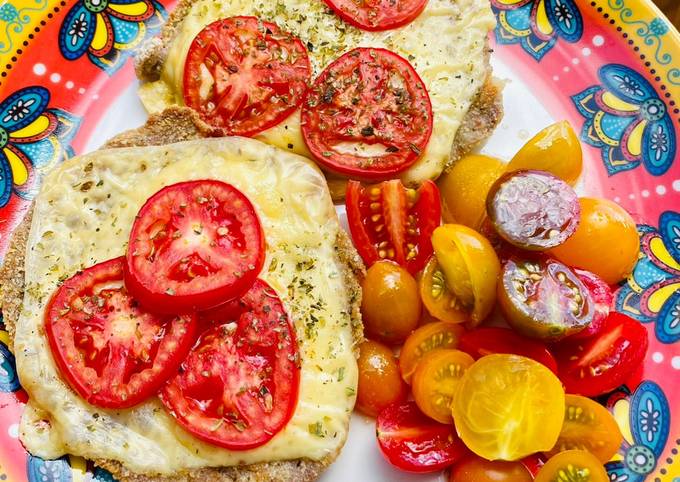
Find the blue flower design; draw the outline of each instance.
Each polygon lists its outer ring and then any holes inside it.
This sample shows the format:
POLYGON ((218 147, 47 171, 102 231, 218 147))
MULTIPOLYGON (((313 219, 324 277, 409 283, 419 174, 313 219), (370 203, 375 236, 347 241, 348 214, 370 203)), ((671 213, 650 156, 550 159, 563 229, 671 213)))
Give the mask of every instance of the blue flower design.
POLYGON ((13 22, 19 15, 17 10, 15 6, 10 3, 4 3, 0 8, 0 20, 7 22, 13 22))
POLYGON ((616 64, 610 64, 602 67, 598 72, 602 86, 593 86, 571 97, 577 109, 586 120, 581 133, 582 140, 591 145, 601 149, 601 156, 610 175, 636 168, 642 163, 650 174, 660 176, 667 172, 674 160, 677 146, 675 129, 667 108, 650 83, 631 68, 616 64))

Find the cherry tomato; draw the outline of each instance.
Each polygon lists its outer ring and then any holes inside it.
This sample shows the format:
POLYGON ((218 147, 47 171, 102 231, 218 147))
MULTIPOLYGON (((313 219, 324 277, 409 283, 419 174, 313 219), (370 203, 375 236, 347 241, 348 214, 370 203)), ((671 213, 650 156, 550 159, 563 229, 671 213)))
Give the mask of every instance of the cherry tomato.
POLYGON ((389 344, 401 343, 418 325, 421 314, 421 303, 416 282, 409 272, 395 263, 388 261, 379 261, 369 268, 362 284, 363 292, 361 310, 365 330, 367 335, 389 344))
POLYGON ((506 262, 503 268, 501 282, 498 286, 498 294, 499 306, 509 324, 517 331, 526 336, 555 341, 582 330, 591 323, 594 315, 593 301, 588 290, 574 272, 569 268, 554 260, 536 257, 537 258, 513 258, 506 262))
POLYGON ((453 468, 448 482, 532 482, 533 478, 529 472, 521 462, 489 461, 477 456, 471 456, 457 463, 453 468))
POLYGON ((462 224, 479 231, 486 216, 486 200, 490 188, 503 173, 506 167, 502 160, 491 157, 474 154, 470 154, 455 162, 437 181, 441 194, 444 222, 462 224))
POLYGON ((381 0, 365 2, 357 2, 353 0, 325 0, 326 4, 341 18, 346 22, 363 30, 374 31, 393 29, 408 24, 420 14, 427 4, 427 0, 381 0))
POLYGON ((493 248, 486 238, 472 229, 462 225, 452 224, 446 224, 435 229, 432 235, 432 244, 439 264, 445 276, 447 287, 470 312, 470 325, 475 326, 483 321, 492 311, 496 301, 496 286, 500 271, 500 263, 493 248))
POLYGON ((588 290, 594 303, 594 312, 592 322, 584 329, 570 337, 570 339, 583 339, 588 338, 596 334, 603 328, 604 324, 614 300, 613 292, 609 285, 596 275, 588 271, 575 268, 574 272, 588 290))
POLYGON ((190 45, 184 68, 184 100, 186 105, 196 110, 206 122, 221 129, 224 135, 252 136, 279 123, 289 116, 301 103, 311 77, 311 67, 306 50, 300 39, 278 28, 275 24, 263 21, 255 17, 238 16, 215 21, 201 30, 190 45))
POLYGON ((439 265, 435 256, 432 256, 426 265, 419 278, 419 291, 423 304, 430 315, 439 320, 455 323, 459 323, 469 320, 468 310, 464 307, 458 298, 448 289, 445 276, 439 265))
POLYGON ((530 358, 544 365, 553 372, 557 374, 557 364, 553 356, 546 346, 535 340, 525 338, 508 329, 493 327, 483 327, 464 333, 460 339, 459 349, 468 353, 475 359, 491 354, 498 353, 513 354, 530 358))
POLYGON ((436 349, 426 354, 418 364, 412 378, 412 386, 414 399, 421 411, 431 418, 441 423, 453 423, 451 412, 451 405, 453 401, 453 396, 466 369, 474 363, 474 359, 468 354, 458 350, 450 349, 436 349))
POLYGON ((376 185, 364 186, 355 181, 349 181, 347 190, 346 201, 348 222, 354 243, 365 263, 369 266, 382 259, 393 260, 413 274, 421 270, 432 253, 431 234, 440 222, 440 206, 438 189, 432 181, 425 181, 418 190, 405 188, 398 179, 376 185))
POLYGON ((550 450, 556 442, 563 424, 565 397, 561 382, 551 371, 541 364, 526 357, 504 354, 493 354, 481 358, 467 369, 455 394, 452 409, 453 417, 459 435, 467 447, 479 456, 489 460, 518 460, 536 452, 550 450))
POLYGON ((255 209, 246 196, 232 186, 214 179, 184 182, 165 187, 149 198, 140 210, 133 224, 128 244, 125 283, 130 292, 144 304, 156 311, 172 313, 209 309, 239 296, 251 287, 263 265, 265 248, 263 232, 255 209))
POLYGON ((406 383, 411 383, 411 378, 416 369, 416 367, 424 355, 433 350, 441 348, 456 348, 461 335, 464 331, 462 327, 453 323, 443 322, 436 322, 424 325, 415 330, 406 340, 401 350, 400 357, 400 369, 402 377, 406 383))
POLYGON ((648 345, 648 336, 645 327, 635 320, 621 313, 613 312, 606 319, 604 328, 594 336, 584 340, 564 341, 554 350, 558 363, 558 373, 568 392, 588 396, 598 396, 616 389, 631 376, 644 360, 648 345))
POLYGON ((397 361, 390 348, 374 341, 366 340, 360 345, 358 362, 359 374, 358 389, 356 403, 356 408, 364 414, 374 417, 378 415, 382 409, 391 404, 405 399, 407 395, 407 387, 401 378, 397 361))
POLYGON ((574 185, 582 171, 582 150, 580 141, 568 121, 561 121, 546 127, 528 141, 515 155, 507 166, 508 171, 531 169, 546 171, 551 173, 569 184, 574 185))
POLYGON ((496 230, 503 239, 512 244, 523 249, 543 251, 561 244, 575 232, 580 218, 580 207, 576 193, 568 184, 549 173, 542 171, 525 170, 512 172, 504 175, 491 187, 487 199, 487 213, 496 230))
POLYGON ((610 480, 601 462, 594 456, 586 451, 578 450, 570 450, 560 453, 549 459, 539 472, 534 482, 558 482, 567 481, 590 482, 609 482, 610 480))
POLYGON ((376 433, 381 452, 389 462, 402 470, 421 473, 439 471, 451 465, 470 453, 458 437, 453 426, 438 423, 429 418, 422 413, 414 402, 408 401, 393 404, 384 409, 377 418, 376 433))
POLYGON ((581 221, 576 231, 567 241, 551 250, 551 254, 564 263, 570 266, 585 269, 597 275, 609 284, 615 284, 624 279, 631 273, 638 259, 639 249, 639 237, 635 223, 630 215, 619 205, 606 199, 580 198, 581 212, 581 221))
POLYGON ((405 170, 415 163, 427 146, 432 130, 432 108, 426 86, 407 60, 388 50, 376 48, 357 48, 341 56, 327 67, 315 81, 302 107, 302 132, 306 145, 318 163, 330 171, 357 179, 388 179, 405 170))
POLYGON ((154 395, 175 372, 195 341, 196 318, 194 314, 180 315, 158 315, 145 311, 128 293, 123 282, 124 257, 120 257, 89 267, 66 280, 52 296, 45 313, 45 330, 54 359, 62 375, 73 389, 91 405, 108 408, 129 408, 154 395))
POLYGON ((263 445, 284 428, 292 416, 297 402, 300 377, 300 358, 294 328, 277 293, 265 282, 258 279, 245 295, 230 303, 231 315, 224 318, 220 324, 204 332, 180 368, 178 373, 158 395, 169 412, 183 428, 198 438, 212 444, 232 450, 245 450, 263 445))
POLYGON ((566 406, 564 423, 557 442, 553 449, 546 453, 549 458, 560 452, 574 449, 585 450, 598 458, 601 463, 606 463, 617 453, 623 441, 623 437, 619 427, 612 414, 605 407, 590 399, 582 396, 567 394, 565 400, 566 406))

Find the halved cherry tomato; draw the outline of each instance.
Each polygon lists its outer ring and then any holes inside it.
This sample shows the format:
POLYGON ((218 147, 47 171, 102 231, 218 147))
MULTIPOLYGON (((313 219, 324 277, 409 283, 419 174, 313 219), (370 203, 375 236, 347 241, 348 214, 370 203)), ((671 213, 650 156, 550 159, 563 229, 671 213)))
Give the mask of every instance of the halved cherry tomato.
POLYGON ((630 377, 643 361, 648 347, 648 337, 646 328, 637 321, 621 313, 613 312, 606 319, 604 328, 594 336, 584 340, 564 341, 555 348, 555 353, 558 363, 558 373, 568 392, 588 396, 598 396, 616 389, 630 377))
POLYGON ((575 184, 582 171, 582 147, 577 135, 568 121, 561 121, 544 128, 526 143, 515 155, 507 166, 508 171, 527 169, 535 169, 549 172, 571 185, 575 184))
POLYGON ((451 465, 470 453, 455 433, 455 428, 451 425, 441 424, 429 418, 422 413, 414 402, 409 401, 390 405, 379 414, 376 425, 376 434, 381 451, 388 461, 402 470, 421 473, 439 471, 451 465))
POLYGON ((412 378, 412 386, 414 399, 421 411, 431 418, 441 423, 452 423, 451 407, 455 390, 466 369, 474 363, 474 359, 468 354, 458 350, 450 349, 436 349, 426 354, 418 364, 412 378))
POLYGON ((407 188, 398 180, 390 180, 377 185, 364 186, 355 181, 349 181, 347 189, 346 202, 348 222, 354 243, 365 263, 369 266, 382 259, 393 260, 413 274, 417 273, 425 264, 432 253, 431 234, 440 222, 440 206, 438 189, 432 181, 425 181, 418 190, 407 188))
POLYGON ((377 48, 357 48, 341 56, 327 67, 316 80, 303 104, 301 122, 304 141, 317 162, 330 171, 359 179, 387 179, 405 170, 415 163, 427 146, 432 130, 432 108, 426 86, 407 60, 388 50, 377 48))
POLYGON ((401 378, 398 363, 390 348, 375 341, 366 340, 359 347, 358 369, 359 375, 356 404, 356 408, 364 414, 374 417, 390 404, 404 400, 408 392, 407 387, 401 378))
POLYGON ((263 265, 265 248, 263 232, 254 207, 245 195, 231 185, 215 180, 201 180, 184 182, 165 187, 149 198, 140 210, 133 224, 128 244, 125 280, 127 288, 141 302, 155 311, 173 313, 208 309, 240 296, 251 287, 263 265))
POLYGON ((393 29, 408 24, 422 12, 428 0, 374 0, 358 2, 354 0, 325 0, 326 4, 341 18, 346 22, 363 30, 374 31, 393 29))
POLYGON ((215 21, 201 30, 190 45, 184 68, 184 100, 186 105, 196 110, 206 122, 221 129, 224 135, 252 136, 281 122, 293 112, 301 103, 311 77, 311 67, 306 50, 300 39, 278 28, 275 24, 263 21, 255 17, 237 16, 215 21))
POLYGON ((508 242, 518 247, 529 250, 543 251, 561 244, 575 232, 580 218, 580 207, 576 193, 568 184, 551 174, 543 171, 523 170, 508 173, 501 177, 490 189, 486 204, 488 216, 500 236, 508 242))
POLYGON ((198 438, 212 444, 232 450, 245 450, 265 444, 285 426, 292 416, 297 402, 300 373, 299 367, 300 359, 294 328, 278 295, 266 282, 258 279, 249 291, 239 299, 230 303, 231 315, 227 315, 229 310, 222 311, 225 317, 220 324, 204 332, 180 368, 178 374, 164 387, 159 396, 170 413, 183 428, 198 438))
POLYGON ((483 327, 464 333, 460 339, 459 349, 468 353, 475 359, 491 354, 498 353, 513 354, 530 358, 544 365, 553 372, 557 374, 557 364, 553 356, 546 346, 535 340, 525 338, 506 328, 490 327, 483 327))
POLYGON ((610 284, 618 283, 631 273, 638 259, 639 249, 639 237, 635 223, 631 216, 619 205, 606 199, 586 198, 580 198, 581 212, 581 220, 579 226, 573 235, 561 245, 552 249, 550 253, 564 263, 570 266, 585 269, 599 276, 606 282, 610 284))
POLYGON ((529 472, 521 462, 489 461, 473 455, 455 464, 451 472, 449 482, 532 482, 533 478, 529 472))
POLYGON ((424 325, 415 330, 406 340, 401 350, 399 359, 400 363, 400 369, 402 377, 406 383, 411 383, 411 379, 417 365, 425 354, 433 350, 441 348, 456 348, 459 340, 464 330, 461 326, 452 323, 444 322, 436 322, 424 325))
POLYGON ((588 271, 577 268, 573 270, 588 290, 594 303, 594 312, 593 319, 589 326, 577 333, 571 336, 570 339, 583 339, 588 338, 596 334, 603 328, 605 321, 609 314, 614 298, 611 287, 598 276, 588 271))
POLYGON ((173 376, 195 341, 196 318, 194 314, 162 316, 145 311, 128 293, 123 282, 124 257, 119 257, 90 267, 68 279, 56 290, 45 311, 45 330, 54 359, 63 377, 80 396, 92 405, 108 408, 129 408, 154 395, 167 380, 173 376))
POLYGON ((386 261, 380 261, 371 266, 368 270, 362 284, 362 293, 361 310, 364 327, 367 336, 389 344, 402 343, 406 338, 418 325, 421 315, 421 302, 416 281, 409 272, 394 262, 386 261))
POLYGON ((555 341, 582 330, 591 323, 594 315, 594 306, 589 292, 576 274, 568 267, 557 261, 536 256, 535 258, 513 258, 507 261, 503 268, 501 282, 498 286, 498 297, 499 305, 508 323, 517 331, 526 336, 555 341))
POLYGON ((609 482, 610 480, 606 472, 602 463, 594 456, 586 451, 578 450, 571 450, 562 452, 549 459, 539 472, 534 482, 558 482, 567 481, 590 482, 609 482))
POLYGON ((500 271, 500 263, 496 254, 489 241, 480 234, 472 229, 462 225, 452 224, 445 224, 435 229, 432 235, 432 244, 439 264, 445 276, 447 287, 470 312, 470 325, 475 326, 482 322, 492 311, 496 301, 496 286, 500 271))
POLYGON ((431 256, 419 278, 419 289, 421 298, 427 312, 438 320, 459 323, 469 320, 469 312, 462 304, 458 298, 448 289, 445 276, 437 261, 436 256, 431 256))
POLYGON ((546 453, 549 458, 560 452, 575 449, 584 450, 596 456, 602 464, 609 461, 619 449, 623 441, 623 437, 620 429, 612 414, 605 407, 590 399, 582 396, 567 394, 565 400, 566 406, 564 423, 557 442, 553 449, 546 453))
POLYGON ((455 394, 452 408, 453 418, 459 435, 468 448, 478 455, 489 460, 518 460, 536 452, 550 450, 556 442, 563 424, 565 397, 561 382, 551 371, 541 364, 526 357, 504 354, 493 354, 481 358, 467 369, 455 394))

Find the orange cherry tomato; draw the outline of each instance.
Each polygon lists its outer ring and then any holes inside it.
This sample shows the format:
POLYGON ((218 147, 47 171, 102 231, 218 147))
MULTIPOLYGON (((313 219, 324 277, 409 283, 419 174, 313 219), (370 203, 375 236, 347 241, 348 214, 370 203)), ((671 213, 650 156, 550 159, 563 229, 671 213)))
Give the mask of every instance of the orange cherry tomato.
POLYGON ((407 393, 407 388, 400 376, 398 363, 390 348, 377 342, 366 340, 360 345, 358 363, 359 375, 356 408, 364 414, 374 417, 385 407, 395 402, 405 400, 407 393))
POLYGON ((421 315, 421 302, 417 283, 411 274, 405 269, 393 262, 387 261, 379 261, 370 267, 362 284, 363 292, 361 307, 364 326, 367 336, 389 344, 401 343, 418 325, 421 315))
POLYGON ((451 406, 456 389, 466 369, 474 363, 474 359, 467 353, 453 349, 437 349, 426 354, 418 364, 412 378, 412 388, 415 401, 421 411, 431 418, 441 423, 453 423, 451 412, 451 406))
POLYGON ((469 320, 468 310, 464 307, 458 298, 448 289, 443 272, 435 256, 432 256, 426 265, 419 278, 419 290, 423 305, 431 316, 439 320, 455 323, 459 323, 469 320))
POLYGON ((449 482, 532 482, 533 478, 529 472, 521 462, 489 461, 477 456, 471 456, 459 462, 452 468, 449 482))
POLYGON ((557 442, 551 451, 546 452, 546 456, 551 457, 562 451, 577 449, 585 450, 596 456, 602 464, 609 461, 619 449, 623 440, 623 436, 617 423, 612 414, 604 407, 591 399, 578 395, 567 394, 565 400, 566 407, 564 423, 557 442))
POLYGON ((551 173, 573 186, 582 172, 582 149, 578 137, 568 121, 561 121, 545 128, 528 141, 515 155, 507 166, 508 171, 531 169, 546 171, 551 173))
POLYGON ((410 384, 417 365, 426 353, 439 348, 456 348, 459 340, 465 330, 459 325, 447 322, 436 322, 424 325, 415 330, 406 340, 401 350, 399 361, 400 369, 402 377, 406 382, 410 384))
POLYGON ((560 453, 549 459, 541 469, 535 478, 535 482, 558 482, 567 481, 590 482, 609 482, 610 480, 601 462, 593 455, 588 452, 580 450, 570 450, 560 453))
POLYGON ((551 254, 568 266, 584 269, 593 272, 610 284, 614 284, 624 279, 631 273, 638 258, 639 250, 639 237, 634 220, 621 206, 609 200, 593 198, 580 198, 581 212, 581 218, 580 223, 575 233, 562 244, 550 250, 551 254))

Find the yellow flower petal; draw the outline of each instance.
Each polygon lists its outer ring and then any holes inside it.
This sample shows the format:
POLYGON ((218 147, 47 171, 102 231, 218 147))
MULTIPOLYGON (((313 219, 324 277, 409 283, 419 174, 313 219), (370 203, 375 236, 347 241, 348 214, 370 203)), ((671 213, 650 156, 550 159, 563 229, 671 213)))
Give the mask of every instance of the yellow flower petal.
POLYGON ((637 105, 631 104, 622 100, 610 92, 604 92, 602 96, 602 101, 608 106, 614 109, 625 112, 636 112, 641 108, 637 105))
POLYGON ((29 174, 27 168, 24 163, 22 159, 17 156, 11 149, 5 148, 3 151, 9 161, 10 166, 13 174, 13 180, 14 184, 19 185, 23 185, 28 180, 29 174))
POLYGON ((30 124, 19 130, 10 133, 10 137, 20 139, 32 137, 41 134, 48 128, 50 123, 49 118, 45 115, 41 115, 35 120, 30 124))
POLYGON ((617 422, 621 430, 623 436, 626 441, 631 444, 635 443, 631 432, 629 415, 630 413, 630 404, 627 399, 623 399, 616 402, 613 408, 613 415, 617 422))
POLYGON ((91 47, 96 50, 101 50, 106 46, 108 39, 108 33, 105 21, 103 15, 100 13, 96 15, 96 22, 95 33, 91 43, 91 47))
POLYGON ((627 146, 628 151, 635 156, 639 156, 642 151, 642 139, 644 130, 647 125, 647 121, 644 120, 638 124, 631 133, 628 139, 627 146))
POLYGON ((680 283, 672 283, 674 284, 667 285, 656 291, 648 298, 647 303, 647 307, 651 312, 655 314, 659 312, 667 300, 680 289, 680 283))
POLYGON ((150 6, 144 2, 137 2, 139 3, 125 4, 117 4, 109 3, 108 8, 124 15, 132 16, 136 16, 146 14, 150 6))
POLYGON ((540 32, 546 35, 551 35, 554 30, 547 15, 545 0, 540 0, 538 7, 537 6, 536 22, 538 29, 540 32))
POLYGON ((651 251, 655 256, 658 259, 665 265, 675 270, 680 270, 680 263, 678 263, 668 251, 661 238, 655 236, 650 242, 650 247, 651 251))

